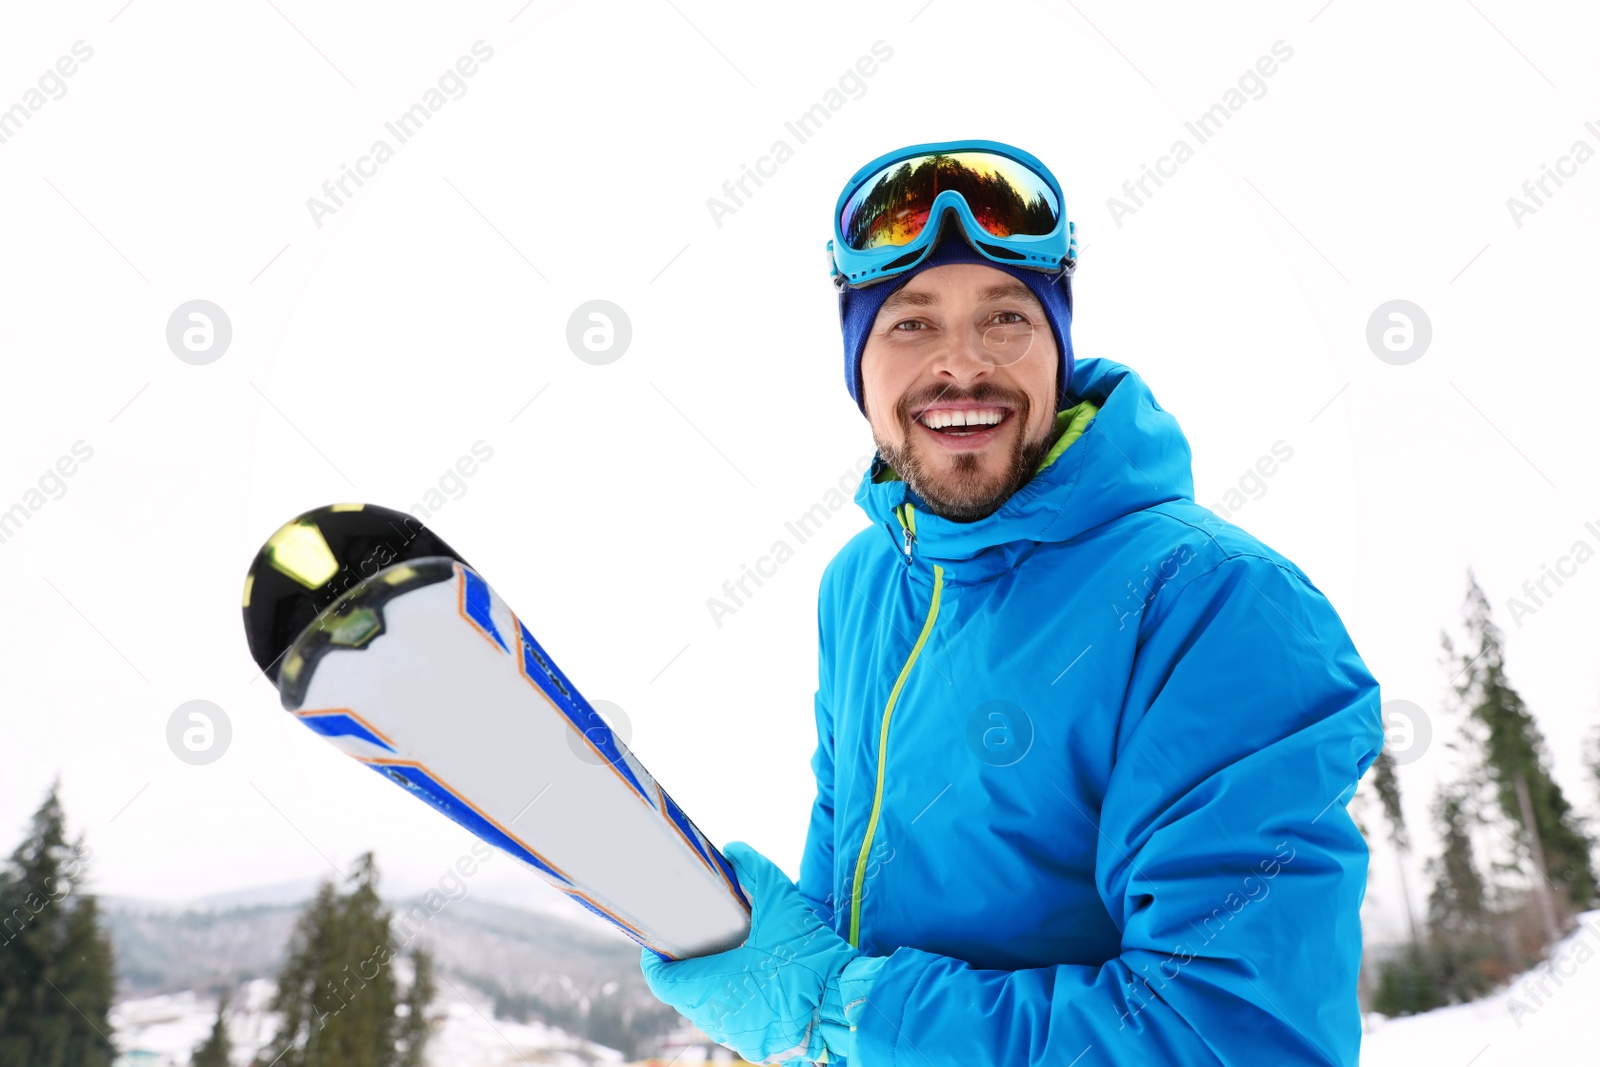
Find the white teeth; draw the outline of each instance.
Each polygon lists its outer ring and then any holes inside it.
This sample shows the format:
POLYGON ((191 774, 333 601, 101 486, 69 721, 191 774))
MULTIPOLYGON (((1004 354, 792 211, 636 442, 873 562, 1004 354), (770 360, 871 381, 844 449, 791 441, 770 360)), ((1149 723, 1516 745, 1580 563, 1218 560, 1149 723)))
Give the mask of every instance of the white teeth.
POLYGON ((1002 409, 935 410, 926 412, 919 419, 932 430, 952 426, 996 425, 1002 420, 1005 414, 1002 409))

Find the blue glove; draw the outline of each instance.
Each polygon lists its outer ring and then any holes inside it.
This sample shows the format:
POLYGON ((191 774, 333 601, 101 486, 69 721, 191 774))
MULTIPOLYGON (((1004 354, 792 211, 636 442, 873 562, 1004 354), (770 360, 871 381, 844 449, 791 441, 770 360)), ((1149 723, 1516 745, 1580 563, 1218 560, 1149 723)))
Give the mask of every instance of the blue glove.
POLYGON ((865 1002, 866 992, 883 959, 865 957, 818 918, 793 883, 774 863, 743 842, 732 842, 723 850, 752 906, 751 931, 741 947, 706 956, 668 962, 648 947, 641 951, 641 971, 654 996, 681 1013, 715 1041, 730 1047, 751 1063, 783 1063, 851 1055, 855 1020, 865 1002))

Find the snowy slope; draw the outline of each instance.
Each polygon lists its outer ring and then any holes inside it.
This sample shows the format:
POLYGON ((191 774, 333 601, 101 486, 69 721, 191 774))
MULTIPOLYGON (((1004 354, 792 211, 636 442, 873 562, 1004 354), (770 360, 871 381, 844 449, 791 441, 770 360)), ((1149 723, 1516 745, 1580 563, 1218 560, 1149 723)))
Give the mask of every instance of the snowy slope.
MULTIPOLYGON (((439 995, 433 1008, 438 1017, 431 1060, 440 1067, 488 1067, 502 1063, 608 1063, 619 1054, 556 1028, 493 1018, 493 998, 481 990, 497 988, 518 1004, 536 998, 554 1009, 573 1008, 603 995, 633 1014, 641 1034, 663 1031, 674 1021, 651 997, 638 970, 638 948, 607 925, 576 924, 564 918, 464 897, 452 900, 417 923, 397 923, 396 936, 413 936, 434 954, 439 995)), ((278 903, 293 887, 236 894, 221 907, 174 909, 171 905, 115 900, 105 908, 119 967, 119 999, 112 1013, 116 1044, 126 1055, 117 1067, 186 1067, 190 1052, 210 1034, 219 988, 240 989, 229 1013, 229 1028, 242 1064, 269 1040, 276 1021, 266 1012, 274 984, 264 978, 278 969, 303 902, 278 903)), ((393 963, 402 986, 410 981, 410 959, 402 954, 393 963)), ((396 915, 407 916, 410 901, 392 901, 396 915)))
MULTIPOLYGON (((1473 1067, 1524 1067, 1529 1064, 1600 1064, 1600 911, 1587 913, 1546 965, 1522 975, 1507 988, 1480 1001, 1396 1020, 1373 1016, 1362 1046, 1361 1067, 1417 1067, 1421 1064, 1473 1067)), ((618 1064, 622 1055, 554 1028, 492 1018, 492 1003, 475 990, 443 981, 433 1010, 441 1020, 430 1047, 430 1061, 442 1067, 508 1067, 513 1064, 618 1064)), ((126 1054, 118 1067, 187 1067, 190 1052, 209 1034, 216 1007, 215 998, 185 992, 120 1002, 112 1011, 116 1045, 126 1054)), ((243 1064, 270 1039, 273 1020, 265 1009, 273 991, 270 980, 249 982, 229 1014, 229 1029, 236 1046, 236 1063, 243 1064)), ((677 1058, 683 1063, 703 1063, 707 1052, 692 1046, 677 1058)))
POLYGON ((1420 1064, 1481 1067, 1524 1067, 1531 1064, 1600 1064, 1600 910, 1582 915, 1579 928, 1563 942, 1546 964, 1519 977, 1505 989, 1478 1002, 1441 1009, 1417 1016, 1379 1021, 1363 1040, 1361 1067, 1416 1067, 1420 1064))
MULTIPOLYGON (((441 992, 432 1005, 438 1021, 429 1049, 429 1062, 440 1067, 507 1067, 532 1063, 570 1067, 621 1064, 622 1054, 552 1027, 493 1019, 491 1001, 472 990, 461 990, 441 982, 441 992)), ((210 1034, 217 1006, 216 999, 185 992, 122 1002, 113 1009, 114 1042, 122 1054, 115 1067, 187 1067, 192 1051, 210 1034)), ((276 1019, 266 1011, 274 985, 266 979, 249 983, 227 1017, 235 1064, 245 1065, 259 1052, 266 1052, 263 1062, 279 1051, 267 1049, 276 1019)))
MULTIPOLYGON (((217 999, 185 991, 117 1003, 110 1012, 114 1044, 122 1054, 114 1067, 187 1067, 191 1053, 210 1035, 217 1008, 217 999)), ((246 984, 231 1007, 228 1018, 229 1035, 235 1046, 235 1063, 244 1063, 269 1040, 276 1020, 265 1010, 274 992, 274 983, 261 978, 246 984)))

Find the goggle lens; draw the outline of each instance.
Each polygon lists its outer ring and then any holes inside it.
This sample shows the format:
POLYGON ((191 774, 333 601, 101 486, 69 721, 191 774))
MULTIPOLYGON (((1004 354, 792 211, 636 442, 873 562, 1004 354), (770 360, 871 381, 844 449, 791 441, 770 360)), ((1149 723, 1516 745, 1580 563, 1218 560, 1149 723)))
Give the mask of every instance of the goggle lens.
POLYGON ((1060 222, 1060 203, 1047 181, 1030 167, 1008 157, 984 150, 919 156, 896 162, 864 181, 843 207, 839 229, 847 246, 858 251, 885 246, 903 246, 917 239, 927 224, 934 199, 945 190, 953 189, 963 196, 979 225, 994 237, 1049 235, 1060 222))

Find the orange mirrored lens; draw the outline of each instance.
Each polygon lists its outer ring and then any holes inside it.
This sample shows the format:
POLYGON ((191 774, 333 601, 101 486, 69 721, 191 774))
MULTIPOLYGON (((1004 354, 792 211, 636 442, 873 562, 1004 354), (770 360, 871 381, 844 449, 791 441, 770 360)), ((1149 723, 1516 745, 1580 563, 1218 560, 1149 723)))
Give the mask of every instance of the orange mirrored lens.
POLYGON ((996 238, 1017 235, 1042 236, 1052 232, 1059 222, 1059 201, 1046 181, 1026 165, 996 153, 978 151, 920 156, 898 162, 867 179, 845 205, 841 213, 840 231, 847 246, 858 251, 883 246, 902 246, 914 241, 926 226, 935 197, 951 188, 963 196, 981 228, 996 238))

